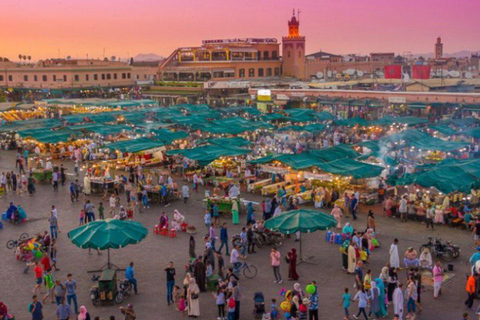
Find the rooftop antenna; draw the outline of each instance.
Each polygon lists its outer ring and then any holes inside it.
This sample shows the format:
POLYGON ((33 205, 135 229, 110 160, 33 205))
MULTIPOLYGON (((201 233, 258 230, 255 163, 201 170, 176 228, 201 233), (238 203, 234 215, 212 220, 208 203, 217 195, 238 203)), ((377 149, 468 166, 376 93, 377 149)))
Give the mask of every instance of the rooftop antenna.
POLYGON ((295 9, 293 9, 293 17, 295 17, 295 9))
POLYGON ((297 9, 298 14, 297 12, 297 19, 299 23, 300 20, 300 13, 301 13, 300 9, 297 9))

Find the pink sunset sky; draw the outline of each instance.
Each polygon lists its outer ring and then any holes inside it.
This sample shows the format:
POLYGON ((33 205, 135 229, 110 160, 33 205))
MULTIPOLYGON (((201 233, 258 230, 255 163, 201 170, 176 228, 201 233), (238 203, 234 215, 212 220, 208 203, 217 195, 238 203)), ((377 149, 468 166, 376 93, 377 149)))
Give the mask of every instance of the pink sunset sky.
POLYGON ((480 9, 480 0, 302 0, 297 1, 281 0, 174 0, 24 0, 20 2, 4 0, 0 12, 0 55, 15 60, 18 54, 31 55, 34 60, 51 57, 66 56, 84 58, 88 54, 90 58, 102 57, 104 48, 107 58, 113 55, 120 57, 134 56, 139 53, 155 53, 167 57, 176 47, 200 45, 202 39, 245 37, 274 37, 280 40, 287 32, 287 21, 291 16, 293 8, 300 8, 301 32, 307 39, 307 52, 324 51, 341 54, 352 53, 363 54, 392 51, 398 54, 408 51, 415 53, 433 53, 433 44, 437 36, 442 36, 446 53, 464 50, 480 50, 480 20, 478 16, 480 9))

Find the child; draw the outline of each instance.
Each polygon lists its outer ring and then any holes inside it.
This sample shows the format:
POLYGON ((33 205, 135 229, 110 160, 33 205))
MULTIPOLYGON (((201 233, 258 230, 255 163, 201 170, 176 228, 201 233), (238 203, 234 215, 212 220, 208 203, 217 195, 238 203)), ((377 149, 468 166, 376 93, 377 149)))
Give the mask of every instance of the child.
POLYGON ((186 303, 185 299, 183 295, 180 295, 180 297, 178 301, 178 309, 182 314, 183 317, 185 314, 186 307, 186 303))
POLYGON ((225 294, 223 290, 219 287, 216 292, 213 295, 215 299, 218 310, 218 319, 224 319, 225 317, 225 294))
POLYGON ((179 286, 177 285, 175 285, 172 294, 173 300, 173 304, 174 302, 176 306, 176 310, 179 311, 179 303, 181 296, 181 291, 179 286))
POLYGON ((207 231, 209 231, 211 224, 211 215, 209 211, 207 210, 204 217, 205 225, 207 229, 207 231))
POLYGON ((351 296, 349 292, 349 288, 348 290, 347 286, 344 290, 345 293, 343 294, 342 299, 342 304, 345 312, 345 316, 344 319, 346 320, 350 319, 349 312, 348 308, 349 310, 351 300, 351 296))
POLYGON ((235 301, 231 292, 229 292, 227 296, 228 306, 228 320, 234 320, 235 318, 235 301))
POLYGON ((100 201, 98 209, 99 215, 99 219, 105 220, 103 219, 105 219, 104 214, 104 209, 102 201, 101 203, 100 201))
POLYGON ((302 301, 302 302, 299 307, 299 320, 307 320, 308 318, 308 305, 310 302, 309 298, 304 298, 302 301))
POLYGON ((276 304, 276 300, 275 298, 271 300, 272 302, 270 316, 272 320, 274 320, 278 318, 278 310, 276 304))
POLYGON ((83 209, 80 211, 79 218, 79 226, 82 226, 84 224, 85 214, 84 210, 83 209))
POLYGON ((371 271, 372 270, 368 269, 364 277, 364 286, 365 290, 370 290, 371 288, 371 280, 372 282, 371 275, 371 271))

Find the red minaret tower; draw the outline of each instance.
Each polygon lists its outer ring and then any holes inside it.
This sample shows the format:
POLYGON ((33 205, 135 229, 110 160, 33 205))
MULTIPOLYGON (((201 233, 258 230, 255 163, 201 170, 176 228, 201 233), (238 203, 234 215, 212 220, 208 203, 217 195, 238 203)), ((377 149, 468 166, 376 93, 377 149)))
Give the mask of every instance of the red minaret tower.
POLYGON ((293 77, 300 79, 305 79, 305 37, 301 36, 299 28, 300 24, 299 18, 300 10, 297 16, 295 14, 295 10, 293 10, 293 15, 290 21, 288 21, 288 36, 282 38, 282 43, 283 75, 293 77))
POLYGON ((440 35, 437 39, 437 42, 435 44, 435 59, 437 60, 442 58, 443 54, 443 43, 441 42, 441 38, 440 35))

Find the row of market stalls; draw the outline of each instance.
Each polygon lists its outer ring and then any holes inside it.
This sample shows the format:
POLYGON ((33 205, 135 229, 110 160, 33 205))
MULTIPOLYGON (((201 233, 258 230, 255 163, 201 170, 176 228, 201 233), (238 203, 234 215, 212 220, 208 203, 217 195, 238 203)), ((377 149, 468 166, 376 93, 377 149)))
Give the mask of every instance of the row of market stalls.
MULTIPOLYGON (((441 179, 448 181, 447 171, 442 169, 452 159, 461 159, 475 140, 480 138, 480 130, 476 118, 449 119, 434 123, 422 118, 410 116, 395 117, 389 116, 368 120, 362 117, 340 119, 328 112, 309 109, 292 109, 274 113, 265 114, 252 107, 236 107, 216 109, 203 105, 180 105, 168 107, 143 107, 142 104, 133 106, 134 110, 116 104, 104 109, 98 105, 92 106, 96 112, 78 112, 55 118, 47 118, 12 121, 0 128, 4 135, 14 135, 25 145, 32 144, 40 147, 50 155, 60 153, 71 145, 82 148, 94 145, 88 161, 102 160, 113 163, 117 168, 132 165, 154 166, 162 162, 166 155, 189 159, 194 163, 195 170, 207 166, 213 167, 218 176, 225 175, 237 167, 253 166, 261 173, 260 178, 252 179, 251 188, 268 195, 278 187, 286 187, 291 193, 300 194, 313 190, 316 186, 336 188, 338 192, 362 190, 367 194, 374 193, 379 184, 379 177, 395 174, 398 168, 404 166, 410 169, 403 173, 414 175, 415 179, 403 177, 394 184, 413 183, 427 187, 425 182, 416 183, 427 179, 425 173, 420 170, 422 165, 431 165, 430 171, 435 170, 441 179), (341 144, 325 149, 313 148, 285 153, 260 148, 258 142, 267 137, 289 137, 291 141, 304 134, 314 137, 326 132, 366 132, 379 129, 376 138, 353 144, 341 144), (277 179, 279 175, 283 176, 281 183, 277 179)), ((466 180, 477 181, 470 171, 465 174, 466 180)))

